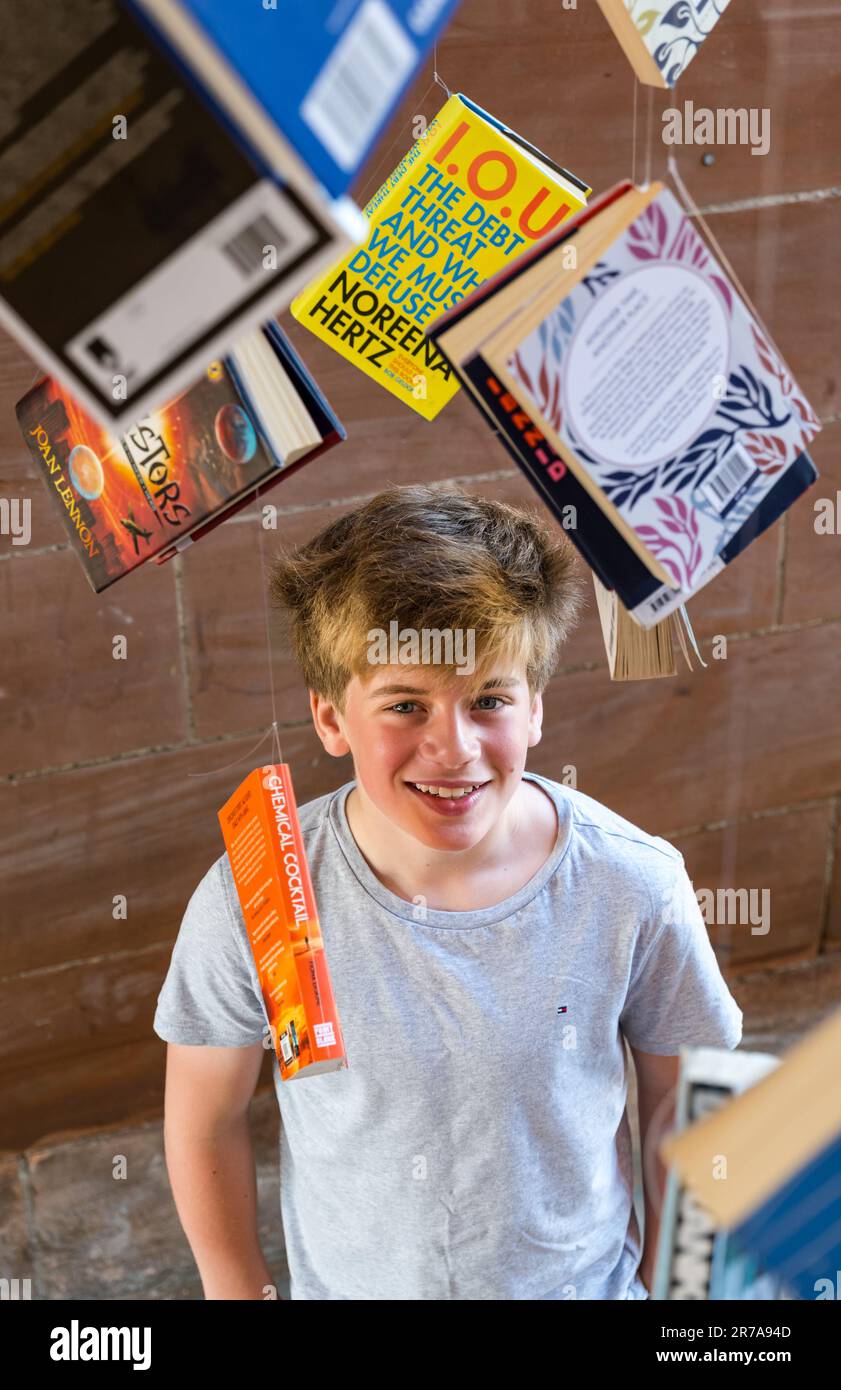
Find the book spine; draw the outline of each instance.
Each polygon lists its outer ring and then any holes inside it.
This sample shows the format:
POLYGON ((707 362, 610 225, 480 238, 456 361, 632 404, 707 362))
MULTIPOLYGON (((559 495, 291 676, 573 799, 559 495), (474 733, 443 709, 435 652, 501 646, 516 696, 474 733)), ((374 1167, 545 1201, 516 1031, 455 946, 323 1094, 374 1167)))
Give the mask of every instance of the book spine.
POLYGON ((325 436, 320 446, 292 463, 277 470, 276 474, 263 479, 253 488, 209 520, 196 527, 181 539, 179 543, 171 546, 153 557, 156 564, 161 564, 173 558, 177 553, 203 537, 237 513, 261 498, 265 492, 272 488, 337 444, 343 442, 347 435, 343 433, 332 432, 325 436))
POLYGON ((605 587, 615 590, 626 608, 634 607, 659 589, 659 583, 615 529, 589 493, 559 457, 528 415, 507 391, 478 353, 460 368, 484 403, 496 426, 501 439, 522 471, 605 587), (574 526, 567 527, 569 508, 573 508, 574 526))

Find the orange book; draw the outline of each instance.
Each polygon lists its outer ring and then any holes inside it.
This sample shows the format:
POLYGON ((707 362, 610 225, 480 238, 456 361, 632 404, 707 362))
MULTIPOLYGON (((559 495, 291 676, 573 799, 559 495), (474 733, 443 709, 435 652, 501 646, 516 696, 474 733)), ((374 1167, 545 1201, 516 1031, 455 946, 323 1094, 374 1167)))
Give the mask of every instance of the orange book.
POLYGON ((328 969, 312 883, 307 865, 289 766, 275 763, 253 770, 219 812, 219 819, 256 967, 283 1080, 341 1069, 348 1065, 328 969))

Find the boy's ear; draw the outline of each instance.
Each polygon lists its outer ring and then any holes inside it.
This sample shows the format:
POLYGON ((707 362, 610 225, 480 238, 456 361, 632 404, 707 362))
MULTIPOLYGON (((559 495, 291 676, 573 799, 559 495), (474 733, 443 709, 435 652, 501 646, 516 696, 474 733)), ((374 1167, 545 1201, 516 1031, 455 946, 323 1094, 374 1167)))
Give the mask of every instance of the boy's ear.
POLYGON ((314 691, 309 692, 311 712, 315 729, 327 753, 340 758, 350 752, 350 745, 343 731, 340 714, 334 704, 314 691))
POLYGON ((528 734, 528 747, 534 747, 541 741, 542 733, 543 708, 542 701, 542 693, 538 690, 533 699, 529 717, 528 734))

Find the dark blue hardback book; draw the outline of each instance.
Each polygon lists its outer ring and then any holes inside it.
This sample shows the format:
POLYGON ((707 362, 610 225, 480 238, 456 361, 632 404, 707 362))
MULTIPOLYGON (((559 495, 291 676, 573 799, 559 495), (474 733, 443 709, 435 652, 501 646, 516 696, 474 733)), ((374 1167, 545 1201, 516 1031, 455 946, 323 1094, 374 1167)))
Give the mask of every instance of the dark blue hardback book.
POLYGON ((333 198, 344 195, 379 138, 429 50, 461 0, 279 0, 130 0, 178 53, 210 95, 220 96, 207 63, 207 45, 228 64, 259 108, 333 198))

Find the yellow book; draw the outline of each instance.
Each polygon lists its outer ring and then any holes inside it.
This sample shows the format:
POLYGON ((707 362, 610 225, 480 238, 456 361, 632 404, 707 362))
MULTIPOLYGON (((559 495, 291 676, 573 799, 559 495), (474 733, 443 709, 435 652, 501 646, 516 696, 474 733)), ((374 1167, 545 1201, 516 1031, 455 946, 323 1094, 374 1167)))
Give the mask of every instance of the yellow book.
POLYGON ((591 188, 460 94, 452 95, 364 210, 371 226, 367 240, 325 272, 293 300, 290 311, 298 321, 425 418, 432 420, 459 389, 459 382, 447 359, 426 335, 428 325, 510 261, 583 207, 591 188))

